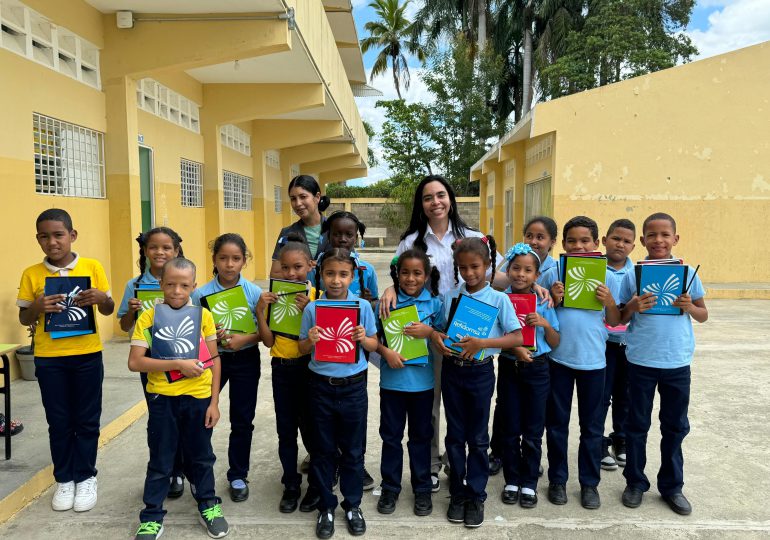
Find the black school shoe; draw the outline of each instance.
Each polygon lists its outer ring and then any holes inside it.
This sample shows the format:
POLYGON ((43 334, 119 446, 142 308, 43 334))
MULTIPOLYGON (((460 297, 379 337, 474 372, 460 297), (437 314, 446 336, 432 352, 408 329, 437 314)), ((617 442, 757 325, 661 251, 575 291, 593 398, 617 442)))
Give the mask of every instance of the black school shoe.
POLYGON ((374 489, 374 480, 368 472, 364 466, 363 471, 363 490, 366 491, 374 489))
POLYGON ((642 490, 628 486, 626 486, 623 492, 621 500, 623 505, 629 508, 637 508, 642 504, 643 494, 642 490))
POLYGON ((377 509, 379 513, 384 514, 392 514, 395 510, 398 497, 397 493, 391 490, 387 489, 382 489, 380 497, 377 504, 377 509))
POLYGON ((615 459, 610 452, 610 448, 612 445, 611 439, 607 438, 603 438, 602 445, 602 456, 600 464, 602 470, 610 471, 617 470, 618 464, 615 459))
POLYGON ((297 510, 299 499, 301 495, 300 489, 296 487, 285 488, 279 504, 279 511, 282 513, 292 513, 297 510))
POLYGON ((334 516, 333 512, 323 511, 319 511, 315 532, 317 537, 322 540, 326 540, 330 538, 334 535, 334 516))
POLYGON ((427 516, 431 514, 433 509, 431 493, 429 492, 420 492, 415 494, 415 499, 413 511, 416 516, 427 516))
POLYGON ((517 504, 519 499, 519 490, 509 490, 503 489, 501 495, 501 499, 504 504, 513 505, 517 504))
POLYGON ((598 509, 601 505, 600 498, 598 490, 595 486, 581 486, 581 504, 584 508, 589 509, 598 509))
POLYGON ((451 496, 449 506, 447 512, 447 519, 452 523, 463 523, 465 520, 465 498, 460 496, 451 496))
POLYGON ((168 493, 166 498, 172 499, 176 499, 182 496, 184 492, 184 478, 180 476, 172 476, 170 479, 170 484, 168 493))
POLYGON ((618 438, 613 440, 612 447, 614 456, 617 463, 620 467, 625 467, 626 463, 626 443, 624 438, 618 438))
POLYGON ((346 513, 347 527, 350 534, 354 536, 362 536, 366 531, 366 524, 361 509, 358 507, 352 508, 346 513))
POLYGON ((464 525, 468 528, 476 528, 482 525, 484 521, 484 503, 478 499, 474 499, 466 502, 465 507, 465 512, 464 525))
POLYGON ((230 482, 229 489, 230 497, 233 502, 243 502, 248 499, 249 495, 248 481, 246 480, 237 479, 230 482))
POLYGON ((501 458, 496 457, 494 454, 490 453, 489 456, 489 475, 492 476, 499 474, 502 468, 502 462, 501 458))
POLYGON ((530 509, 537 507, 538 500, 537 493, 531 495, 522 493, 521 492, 519 500, 521 508, 530 509))
POLYGON ((689 515, 692 513, 692 509, 691 505, 685 496, 681 492, 662 496, 664 500, 674 512, 680 515, 689 515))
POLYGON ((548 490, 548 499, 552 504, 557 505, 564 505, 568 503, 568 498, 566 492, 566 486, 563 484, 550 484, 548 490))
POLYGON ((305 513, 313 511, 317 509, 320 499, 320 495, 317 489, 313 486, 309 486, 306 492, 299 505, 300 512, 305 512, 305 513))

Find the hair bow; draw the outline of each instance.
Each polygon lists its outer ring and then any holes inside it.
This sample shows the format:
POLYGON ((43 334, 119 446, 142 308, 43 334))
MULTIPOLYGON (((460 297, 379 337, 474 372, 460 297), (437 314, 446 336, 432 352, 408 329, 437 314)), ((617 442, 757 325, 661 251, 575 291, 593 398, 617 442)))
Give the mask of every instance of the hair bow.
POLYGON ((506 260, 511 261, 515 256, 522 255, 533 254, 537 259, 540 263, 540 259, 535 250, 528 244, 522 243, 518 243, 511 247, 508 251, 505 256, 506 260))

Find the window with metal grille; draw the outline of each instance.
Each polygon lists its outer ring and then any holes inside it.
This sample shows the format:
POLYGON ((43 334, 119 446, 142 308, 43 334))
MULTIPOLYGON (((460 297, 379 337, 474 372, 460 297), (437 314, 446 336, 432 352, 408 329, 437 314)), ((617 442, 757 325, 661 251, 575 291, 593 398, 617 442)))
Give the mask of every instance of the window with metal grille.
POLYGON ((282 211, 282 188, 278 185, 274 185, 274 206, 275 212, 280 214, 282 211))
POLYGON ((182 158, 180 164, 181 205, 185 207, 203 207, 202 165, 203 164, 182 158))
POLYGON ((525 185, 524 202, 524 222, 526 222, 531 218, 538 215, 544 215, 548 216, 552 215, 551 184, 551 177, 548 176, 525 185))
POLYGON ((41 115, 33 112, 33 128, 35 175, 36 192, 42 194, 91 198, 105 198, 105 188, 104 133, 41 115))
POLYGON ((252 210, 252 189, 251 191, 252 178, 229 171, 223 171, 223 179, 224 205, 225 209, 248 210, 252 210))

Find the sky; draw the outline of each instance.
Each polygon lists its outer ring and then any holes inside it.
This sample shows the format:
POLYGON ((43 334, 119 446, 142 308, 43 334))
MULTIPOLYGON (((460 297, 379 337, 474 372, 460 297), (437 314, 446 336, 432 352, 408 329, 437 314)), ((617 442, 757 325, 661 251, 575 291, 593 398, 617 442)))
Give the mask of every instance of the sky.
MULTIPOLYGON (((770 0, 698 0, 694 9, 686 32, 699 50, 699 55, 694 60, 706 58, 762 42, 770 39, 770 0)), ((367 83, 383 92, 383 97, 356 98, 361 116, 379 133, 386 116, 374 106, 379 99, 396 99, 396 93, 392 83, 392 75, 389 71, 367 83)), ((431 96, 420 79, 421 65, 415 58, 409 58, 411 86, 401 94, 407 101, 431 102, 431 96)), ((369 177, 349 181, 349 185, 366 185, 389 177, 389 172, 383 158, 377 138, 369 144, 380 160, 379 167, 369 168, 369 177)), ((368 6, 370 0, 352 0, 354 17, 360 39, 368 35, 364 28, 365 23, 376 18, 373 8, 368 6)), ((371 51, 364 55, 364 65, 368 76, 378 51, 371 51)), ((413 0, 406 12, 412 16, 422 0, 413 0)))

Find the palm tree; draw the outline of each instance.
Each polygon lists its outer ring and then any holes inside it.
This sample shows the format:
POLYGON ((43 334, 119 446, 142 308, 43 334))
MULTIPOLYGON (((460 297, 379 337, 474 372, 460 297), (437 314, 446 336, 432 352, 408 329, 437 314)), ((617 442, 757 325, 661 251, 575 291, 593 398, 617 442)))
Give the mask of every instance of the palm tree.
POLYGON ((406 0, 403 4, 399 4, 399 0, 373 0, 369 4, 377 13, 379 20, 371 21, 365 24, 364 29, 369 32, 369 36, 361 40, 361 47, 362 53, 366 53, 370 48, 381 47, 372 68, 370 75, 370 81, 386 71, 390 59, 394 85, 399 99, 403 99, 400 90, 402 83, 405 90, 409 88, 410 76, 407 60, 404 51, 415 55, 421 62, 425 62, 425 54, 418 41, 413 34, 413 24, 405 15, 405 10, 411 0, 406 0))

